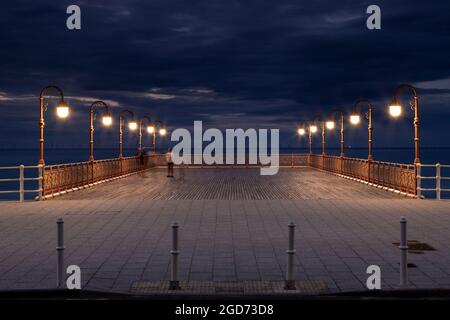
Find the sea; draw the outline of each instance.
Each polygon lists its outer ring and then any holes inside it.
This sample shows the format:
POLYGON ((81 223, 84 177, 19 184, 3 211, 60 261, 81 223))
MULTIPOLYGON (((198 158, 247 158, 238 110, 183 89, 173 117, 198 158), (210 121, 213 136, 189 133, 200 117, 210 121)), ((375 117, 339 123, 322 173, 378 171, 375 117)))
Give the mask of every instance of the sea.
MULTIPOLYGON (((0 149, 0 179, 17 178, 19 177, 18 169, 12 170, 2 170, 1 167, 24 165, 37 165, 39 154, 39 150, 35 149, 29 149, 9 148, 7 149, 0 149)), ((89 157, 89 150, 77 148, 72 149, 66 148, 57 149, 48 147, 45 151, 45 158, 46 164, 57 164, 86 161, 89 157)), ((413 163, 414 157, 414 148, 373 148, 373 154, 374 160, 399 163, 413 163)), ((422 147, 420 150, 420 159, 422 164, 434 164, 438 163, 450 165, 450 147, 422 147)), ((95 153, 95 159, 110 159, 119 157, 117 148, 96 148, 95 153)), ((345 153, 346 157, 363 158, 367 158, 367 148, 346 148, 345 153)), ((0 191, 13 190, 18 190, 19 186, 19 182, 4 182, 0 181, 0 191)), ((280 154, 303 153, 309 152, 306 148, 280 148, 280 154)), ((0 200, 18 200, 18 194, 0 194, 0 200)), ((434 168, 423 169, 422 175, 429 176, 435 176, 436 173, 434 168)), ((37 170, 33 169, 29 169, 25 170, 25 177, 33 177, 37 176, 37 170)), ((430 188, 435 188, 435 180, 427 180, 422 183, 423 187, 430 188)), ((33 181, 27 181, 25 185, 25 189, 37 189, 37 183, 33 181)), ((326 154, 333 155, 339 155, 341 149, 337 148, 328 148, 326 154)), ((124 156, 132 156, 136 155, 136 149, 124 149, 124 156)), ((441 180, 441 188, 450 188, 450 180, 441 180)), ((450 168, 441 170, 441 176, 450 177, 450 168)), ((434 198, 436 193, 427 191, 424 195, 428 198, 434 198)), ((443 192, 441 197, 450 199, 450 192, 443 192)), ((26 194, 26 199, 32 199, 37 195, 33 193, 26 194)), ((312 153, 321 154, 321 148, 315 148, 312 153)), ((156 152, 164 152, 166 149, 161 149, 156 152)))

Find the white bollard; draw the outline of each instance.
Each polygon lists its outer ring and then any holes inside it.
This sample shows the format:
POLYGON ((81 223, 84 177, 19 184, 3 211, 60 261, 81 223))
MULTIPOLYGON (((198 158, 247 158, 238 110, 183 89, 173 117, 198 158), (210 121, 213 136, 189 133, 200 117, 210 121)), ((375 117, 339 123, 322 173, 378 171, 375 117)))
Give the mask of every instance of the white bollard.
POLYGON ((57 253, 57 288, 62 288, 64 281, 64 248, 65 250, 64 241, 64 222, 62 218, 58 218, 56 224, 57 222, 57 245, 56 249, 57 253))
POLYGON ((286 252, 287 254, 287 264, 286 277, 284 290, 294 290, 296 289, 295 282, 293 274, 294 266, 294 256, 296 252, 294 248, 294 240, 295 228, 296 226, 294 222, 290 222, 288 225, 289 232, 288 249, 286 252))
POLYGON ((408 285, 407 264, 407 253, 408 249, 407 240, 407 221, 406 219, 403 215, 400 220, 400 225, 401 229, 400 236, 400 243, 399 247, 401 255, 400 260, 400 285, 402 286, 406 286, 408 285))
POLYGON ((177 222, 173 222, 172 225, 172 240, 171 261, 171 277, 169 285, 169 290, 179 290, 180 288, 178 277, 178 257, 179 253, 178 248, 178 226, 177 222))

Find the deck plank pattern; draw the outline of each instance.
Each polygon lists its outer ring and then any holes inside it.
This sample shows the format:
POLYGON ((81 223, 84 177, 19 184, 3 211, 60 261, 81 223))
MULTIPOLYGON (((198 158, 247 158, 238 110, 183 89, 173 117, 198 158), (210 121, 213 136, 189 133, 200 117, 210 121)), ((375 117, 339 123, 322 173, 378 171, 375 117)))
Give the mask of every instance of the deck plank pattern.
POLYGON ((402 197, 392 193, 388 192, 311 168, 303 167, 299 168, 282 168, 276 176, 261 176, 257 168, 237 168, 233 169, 215 168, 194 169, 186 168, 176 170, 175 179, 166 178, 164 169, 155 169, 123 179, 97 186, 93 188, 71 193, 62 197, 64 199, 102 199, 135 198, 161 200, 242 200, 295 199, 317 199, 388 198, 397 198, 402 197))

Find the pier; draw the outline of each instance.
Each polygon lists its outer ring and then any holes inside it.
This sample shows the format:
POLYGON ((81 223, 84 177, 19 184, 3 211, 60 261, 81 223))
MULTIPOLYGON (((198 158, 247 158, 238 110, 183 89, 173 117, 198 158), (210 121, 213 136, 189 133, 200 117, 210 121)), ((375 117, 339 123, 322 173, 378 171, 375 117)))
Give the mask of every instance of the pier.
POLYGON ((166 293, 170 272, 171 222, 177 221, 179 228, 179 275, 181 287, 191 293, 208 292, 216 286, 216 292, 240 292, 249 286, 260 293, 270 287, 271 292, 284 292, 281 285, 286 272, 287 225, 292 221, 296 224, 294 278, 298 284, 296 292, 309 294, 366 290, 366 267, 377 264, 382 269, 382 289, 399 289, 399 218, 404 215, 409 221, 408 240, 427 245, 409 253, 409 288, 450 288, 450 235, 448 231, 450 206, 449 201, 419 200, 415 191, 417 180, 415 166, 327 156, 293 154, 280 156, 280 172, 273 176, 261 176, 257 167, 248 164, 232 166, 177 166, 174 179, 166 178, 163 156, 150 156, 141 164, 138 158, 94 161, 76 164, 44 166, 40 201, 0 202, 0 290, 21 289, 52 289, 55 285, 55 221, 60 217, 65 220, 65 264, 81 266, 82 289, 141 294, 166 293))

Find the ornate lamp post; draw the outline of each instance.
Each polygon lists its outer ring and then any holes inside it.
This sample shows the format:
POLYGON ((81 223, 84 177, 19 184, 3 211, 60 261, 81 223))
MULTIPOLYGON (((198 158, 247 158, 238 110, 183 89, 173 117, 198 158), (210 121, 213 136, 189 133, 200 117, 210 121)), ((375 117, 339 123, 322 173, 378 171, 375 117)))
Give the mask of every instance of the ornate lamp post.
POLYGON ((414 110, 414 118, 413 122, 414 130, 414 137, 415 155, 414 164, 420 164, 419 153, 419 104, 418 99, 417 90, 414 86, 407 84, 402 84, 397 87, 394 96, 389 106, 389 111, 391 116, 395 118, 399 117, 402 112, 402 106, 398 99, 398 95, 402 90, 407 89, 413 94, 414 100, 413 104, 411 106, 414 110))
POLYGON ((309 153, 311 156, 312 152, 312 134, 316 133, 318 129, 317 126, 313 123, 314 124, 309 124, 309 131, 308 129, 309 135, 309 153))
POLYGON ((350 122, 354 125, 356 125, 360 123, 360 114, 358 111, 358 107, 361 105, 365 104, 365 105, 368 109, 367 117, 368 119, 368 160, 371 161, 373 160, 372 149, 372 129, 373 131, 372 122, 372 110, 373 108, 371 103, 366 99, 359 99, 354 103, 353 108, 353 110, 350 116, 350 122))
MULTIPOLYGON (((156 134, 157 130, 158 132, 161 136, 164 136, 166 133, 167 132, 165 128, 164 127, 162 122, 158 120, 157 119, 154 123, 152 132, 153 138, 153 151, 156 155, 156 134)), ((150 130, 149 131, 150 133, 150 130)))
POLYGON ((102 118, 102 123, 106 126, 110 126, 112 123, 112 116, 109 110, 109 109, 108 105, 103 101, 100 100, 93 102, 90 107, 90 138, 89 142, 90 148, 90 154, 89 161, 94 161, 94 124, 95 108, 98 107, 103 107, 105 108, 105 112, 102 118))
POLYGON ((39 122, 40 136, 39 145, 40 153, 39 160, 38 164, 43 166, 45 165, 44 156, 44 127, 45 125, 44 116, 46 109, 44 105, 44 96, 45 92, 51 89, 58 91, 60 96, 60 100, 56 108, 57 113, 58 117, 62 118, 66 118, 69 114, 69 106, 64 100, 64 95, 62 90, 58 87, 54 85, 50 85, 43 88, 40 93, 40 117, 39 122))
POLYGON ((325 121, 324 121, 321 113, 315 117, 312 122, 312 125, 310 125, 310 130, 313 133, 317 132, 317 127, 316 122, 319 121, 321 126, 322 144, 322 156, 325 156, 325 121))
POLYGON ((147 123, 147 132, 151 134, 154 132, 154 128, 151 124, 151 120, 149 117, 145 116, 144 116, 140 118, 139 125, 139 135, 138 150, 138 154, 141 155, 142 153, 142 126, 144 121, 148 122, 147 123))
POLYGON ((129 129, 133 131, 137 129, 137 123, 135 119, 134 114, 132 111, 125 109, 119 112, 119 159, 122 160, 123 158, 123 144, 122 140, 123 134, 123 118, 124 114, 126 114, 130 115, 131 119, 129 123, 129 129))
POLYGON ((337 113, 341 114, 340 115, 340 128, 341 126, 340 133, 341 138, 340 145, 340 157, 344 159, 344 147, 345 149, 344 140, 344 113, 341 109, 335 108, 333 108, 330 114, 329 118, 326 122, 326 125, 327 129, 331 130, 335 128, 334 115, 337 113))
POLYGON ((297 131, 298 135, 303 137, 303 135, 304 137, 306 133, 305 124, 303 121, 299 127, 298 127, 297 131))

